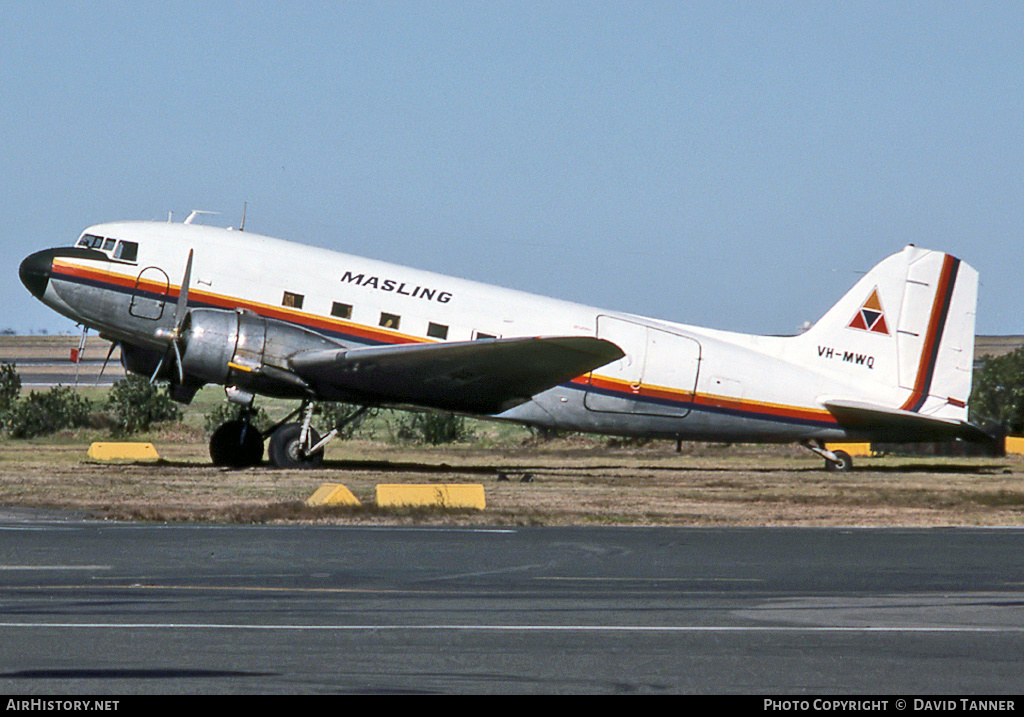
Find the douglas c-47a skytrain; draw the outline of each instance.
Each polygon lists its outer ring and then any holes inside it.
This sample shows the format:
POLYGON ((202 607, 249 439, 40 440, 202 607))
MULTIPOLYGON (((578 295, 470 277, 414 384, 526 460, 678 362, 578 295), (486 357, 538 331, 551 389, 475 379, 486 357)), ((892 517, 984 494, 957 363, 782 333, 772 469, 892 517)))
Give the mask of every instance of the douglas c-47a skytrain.
POLYGON ((317 466, 334 431, 322 439, 310 425, 316 400, 443 410, 543 427, 613 435, 734 442, 799 442, 824 457, 827 468, 850 469, 849 455, 826 448, 825 441, 982 440, 985 434, 966 421, 972 374, 977 272, 951 255, 909 246, 879 263, 807 332, 787 337, 746 335, 695 327, 566 302, 229 229, 194 224, 126 221, 89 227, 72 246, 38 251, 22 261, 19 277, 31 293, 52 309, 119 344, 126 370, 170 383, 171 397, 186 404, 205 383, 223 384, 229 399, 243 406, 240 419, 223 424, 210 439, 214 464, 249 466, 263 461, 264 437, 248 420, 256 395, 295 398, 301 407, 269 433, 269 459, 276 466, 317 466))

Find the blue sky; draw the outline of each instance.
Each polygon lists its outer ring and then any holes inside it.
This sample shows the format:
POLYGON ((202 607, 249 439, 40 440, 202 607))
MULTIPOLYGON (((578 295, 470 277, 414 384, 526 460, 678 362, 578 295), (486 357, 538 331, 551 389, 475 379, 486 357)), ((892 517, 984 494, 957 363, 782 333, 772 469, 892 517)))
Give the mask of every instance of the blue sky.
POLYGON ((1024 334, 1024 290, 1021 233, 1024 222, 1024 4, 1016 2, 499 2, 34 2, 6 2, 0 12, 0 162, 4 178, 0 209, 6 227, 2 329, 64 331, 75 327, 31 298, 17 279, 17 264, 30 251, 73 241, 88 224, 121 219, 183 219, 192 208, 222 212, 206 222, 237 226, 246 202, 248 230, 563 298, 688 323, 756 333, 788 333, 817 318, 871 266, 908 243, 952 252, 980 270, 979 334, 1024 334))

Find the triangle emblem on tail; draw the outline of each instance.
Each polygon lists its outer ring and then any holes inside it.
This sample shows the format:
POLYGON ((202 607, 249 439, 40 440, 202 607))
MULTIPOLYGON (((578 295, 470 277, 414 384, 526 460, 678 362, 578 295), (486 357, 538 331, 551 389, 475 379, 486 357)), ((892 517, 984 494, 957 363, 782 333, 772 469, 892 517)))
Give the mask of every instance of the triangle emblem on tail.
POLYGON ((847 327, 886 335, 890 334, 885 318, 885 314, 880 301, 876 287, 869 297, 854 316, 847 327))

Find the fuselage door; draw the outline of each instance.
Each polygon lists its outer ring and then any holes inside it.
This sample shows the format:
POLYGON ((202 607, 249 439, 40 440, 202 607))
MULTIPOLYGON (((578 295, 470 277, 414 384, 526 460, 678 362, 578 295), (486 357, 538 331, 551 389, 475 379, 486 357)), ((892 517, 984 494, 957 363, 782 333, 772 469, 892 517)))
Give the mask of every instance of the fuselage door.
POLYGON ((162 317, 168 297, 170 284, 168 274, 158 267, 148 266, 141 271, 136 281, 129 306, 129 314, 137 318, 152 320, 157 320, 162 317))
POLYGON ((694 398, 701 354, 701 346, 694 338, 658 329, 648 328, 648 343, 642 391, 644 402, 638 402, 636 412, 652 415, 680 416, 689 413, 694 398))

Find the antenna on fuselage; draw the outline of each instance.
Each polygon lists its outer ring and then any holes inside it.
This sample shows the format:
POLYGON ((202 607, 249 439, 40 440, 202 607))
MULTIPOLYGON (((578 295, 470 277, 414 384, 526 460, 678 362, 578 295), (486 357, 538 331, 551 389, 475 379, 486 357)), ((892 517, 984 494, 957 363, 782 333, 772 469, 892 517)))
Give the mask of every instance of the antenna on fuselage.
POLYGON ((247 202, 243 202, 243 212, 240 225, 239 227, 239 231, 244 231, 247 207, 247 202))
POLYGON ((219 214, 218 212, 201 210, 193 210, 189 215, 183 222, 185 224, 192 224, 194 219, 199 215, 212 215, 219 214))

